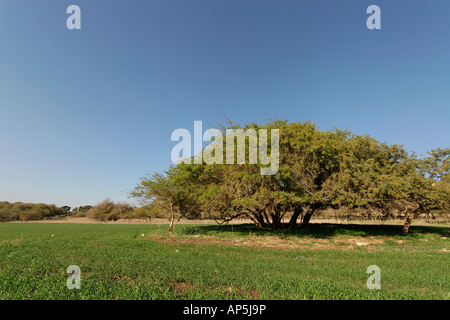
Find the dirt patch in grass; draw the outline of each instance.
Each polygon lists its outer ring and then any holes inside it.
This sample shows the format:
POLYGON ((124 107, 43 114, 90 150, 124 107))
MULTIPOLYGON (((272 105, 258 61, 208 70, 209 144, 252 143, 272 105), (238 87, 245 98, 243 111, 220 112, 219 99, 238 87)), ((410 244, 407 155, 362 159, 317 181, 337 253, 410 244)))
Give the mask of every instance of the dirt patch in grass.
POLYGON ((317 249, 340 250, 352 250, 358 247, 363 247, 370 250, 377 248, 378 247, 373 245, 378 245, 383 243, 385 239, 373 237, 367 238, 352 238, 331 240, 327 239, 286 239, 273 236, 250 236, 240 239, 223 239, 212 236, 186 236, 180 237, 176 236, 168 237, 163 237, 157 234, 146 237, 151 240, 166 243, 176 244, 181 243, 205 245, 226 245, 242 247, 271 248, 282 249, 286 250, 293 249, 317 249))
POLYGON ((113 275, 111 280, 114 282, 135 282, 135 280, 128 276, 124 274, 119 274, 121 273, 113 275))
POLYGON ((245 289, 241 287, 237 288, 230 286, 223 286, 221 289, 222 292, 229 296, 240 296, 238 297, 245 296, 251 296, 253 300, 254 299, 260 299, 260 293, 256 290, 252 290, 250 291, 245 289))
POLYGON ((20 246, 22 242, 22 238, 13 238, 15 239, 5 240, 0 241, 0 247, 8 246, 9 245, 13 247, 18 247, 20 246))
POLYGON ((211 287, 203 286, 198 285, 191 282, 169 282, 169 287, 179 295, 186 296, 190 294, 191 292, 200 291, 210 294, 219 293, 232 297, 247 297, 253 299, 260 299, 260 293, 256 290, 247 290, 241 287, 236 288, 232 286, 211 287))
POLYGON ((169 287, 177 293, 183 295, 187 295, 189 292, 198 290, 199 288, 199 286, 192 284, 194 283, 188 282, 170 282, 169 285, 169 287))

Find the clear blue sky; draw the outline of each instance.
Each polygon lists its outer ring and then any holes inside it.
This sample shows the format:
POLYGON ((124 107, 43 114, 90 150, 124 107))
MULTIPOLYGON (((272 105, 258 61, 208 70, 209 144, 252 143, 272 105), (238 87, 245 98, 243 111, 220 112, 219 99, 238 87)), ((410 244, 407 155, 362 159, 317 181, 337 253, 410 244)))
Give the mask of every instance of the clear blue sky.
POLYGON ((42 0, 38 1, 2 0, 0 4, 0 201, 40 202, 74 206, 97 203, 108 197, 116 201, 126 201, 128 191, 138 183, 141 176, 169 168, 171 150, 176 143, 170 141, 171 132, 179 127, 193 130, 193 120, 203 120, 204 128, 217 126, 224 115, 237 123, 264 122, 268 118, 315 122, 321 129, 348 128, 357 133, 370 135, 383 142, 398 143, 420 154, 437 147, 450 147, 450 1, 378 0, 269 0, 95 0, 42 0), (82 13, 82 30, 66 29, 66 8, 72 4, 80 5, 82 13), (382 30, 366 29, 366 8, 372 4, 380 5, 382 13, 382 30))

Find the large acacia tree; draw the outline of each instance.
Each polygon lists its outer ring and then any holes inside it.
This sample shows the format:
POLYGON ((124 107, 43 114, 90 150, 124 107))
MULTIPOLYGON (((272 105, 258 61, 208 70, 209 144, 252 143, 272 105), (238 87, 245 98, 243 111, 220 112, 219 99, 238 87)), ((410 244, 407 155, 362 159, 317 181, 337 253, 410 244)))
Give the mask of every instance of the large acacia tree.
MULTIPOLYGON (((232 125, 234 129, 254 129, 259 136, 260 129, 276 129, 279 133, 279 169, 274 175, 261 175, 261 167, 267 166, 259 160, 252 163, 248 160, 252 146, 248 140, 245 145, 245 162, 239 164, 207 164, 203 161, 199 164, 179 164, 172 167, 163 175, 157 174, 142 181, 131 195, 153 201, 169 212, 171 216, 201 214, 223 223, 239 217, 249 218, 259 227, 269 226, 274 230, 282 227, 281 221, 287 214, 291 215, 287 228, 294 228, 300 220, 300 226, 306 227, 317 210, 331 207, 338 208, 342 206, 367 209, 378 208, 387 215, 397 206, 407 214, 403 232, 407 232, 412 220, 421 211, 447 207, 449 203, 448 162, 448 149, 431 151, 429 158, 419 159, 407 153, 402 146, 382 143, 368 136, 355 135, 347 130, 335 130, 322 131, 310 122, 290 123, 286 121, 276 120, 264 125, 250 124, 243 127, 232 125)), ((229 137, 224 132, 223 139, 214 143, 223 143, 223 148, 213 150, 225 150, 229 137)), ((225 151, 222 156, 225 163, 225 151)), ((272 151, 269 144, 268 153, 272 151)))

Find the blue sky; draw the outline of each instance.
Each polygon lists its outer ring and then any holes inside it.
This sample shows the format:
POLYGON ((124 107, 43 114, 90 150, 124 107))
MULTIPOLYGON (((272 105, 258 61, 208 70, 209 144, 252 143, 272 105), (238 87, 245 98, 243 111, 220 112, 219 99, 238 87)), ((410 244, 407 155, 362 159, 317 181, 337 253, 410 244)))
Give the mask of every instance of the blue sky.
POLYGON ((101 0, 41 1, 1 0, 0 5, 0 201, 42 202, 73 206, 95 204, 108 197, 116 201, 127 201, 127 194, 146 174, 167 169, 171 163, 170 154, 175 142, 170 141, 171 132, 179 127, 193 131, 193 120, 202 120, 204 128, 217 126, 224 115, 237 123, 264 122, 269 118, 314 122, 322 129, 349 128, 356 133, 370 135, 384 142, 401 144, 419 154, 438 147, 449 147, 450 99, 450 2, 446 0, 421 1, 347 0, 338 1, 312 0, 153 0, 101 0), (81 7, 82 30, 68 30, 66 8, 73 3, 81 7), (381 7, 382 30, 368 30, 366 9, 371 3, 381 7))

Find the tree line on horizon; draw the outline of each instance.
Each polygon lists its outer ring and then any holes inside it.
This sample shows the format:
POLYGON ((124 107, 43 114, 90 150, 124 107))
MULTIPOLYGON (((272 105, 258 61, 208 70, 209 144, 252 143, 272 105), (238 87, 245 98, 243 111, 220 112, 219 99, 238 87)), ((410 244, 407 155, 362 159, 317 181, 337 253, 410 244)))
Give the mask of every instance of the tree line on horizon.
POLYGON ((39 204, 18 202, 12 203, 4 201, 0 203, 0 222, 11 221, 28 221, 37 220, 54 217, 63 216, 65 213, 64 209, 56 206, 52 204, 51 205, 40 203, 39 204))
POLYGON ((59 207, 53 204, 35 203, 27 203, 19 202, 11 203, 6 201, 0 202, 0 222, 17 221, 36 221, 38 220, 69 217, 86 217, 101 221, 116 221, 120 219, 140 219, 151 220, 151 218, 166 218, 165 213, 157 209, 154 205, 150 205, 138 207, 126 203, 114 202, 109 199, 106 199, 94 206, 90 205, 80 206, 72 209, 70 206, 63 206, 59 207))
POLYGON ((82 216, 88 212, 93 206, 89 205, 72 208, 69 206, 63 206, 59 207, 53 204, 16 202, 12 203, 3 200, 0 204, 0 222, 11 221, 30 221, 54 218, 58 218, 68 216, 82 216))
MULTIPOLYGON (((238 164, 208 164, 192 161, 188 164, 181 162, 172 166, 166 171, 141 178, 140 182, 130 193, 130 197, 159 208, 171 218, 170 232, 176 217, 194 218, 205 217, 224 223, 243 217, 252 220, 257 227, 269 227, 275 230, 284 228, 307 227, 312 217, 322 210, 347 208, 356 211, 365 210, 386 219, 401 212, 405 219, 402 232, 407 234, 413 219, 422 213, 428 213, 436 210, 448 212, 450 208, 450 148, 429 150, 428 156, 420 158, 414 153, 407 152, 402 145, 382 143, 367 135, 357 135, 347 130, 336 129, 323 131, 311 122, 299 122, 291 123, 286 120, 275 120, 263 125, 252 123, 241 127, 230 122, 228 128, 248 130, 279 129, 279 170, 275 175, 260 175, 261 162, 248 164, 250 144, 246 143, 246 162, 238 164), (289 224, 282 223, 284 217, 290 217, 289 224)), ((212 143, 223 143, 222 148, 213 148, 212 153, 225 149, 227 137, 223 126, 223 139, 212 143)), ((233 138, 235 148, 238 142, 233 138)))

